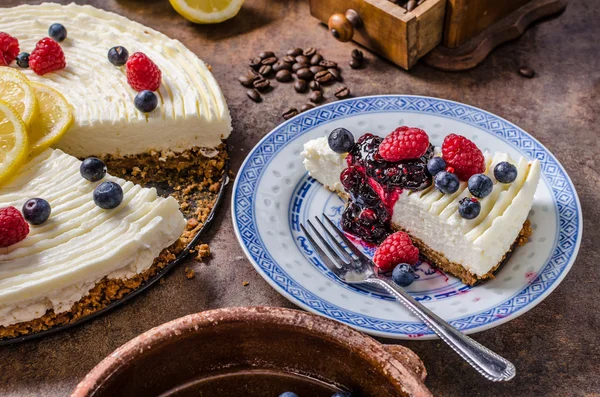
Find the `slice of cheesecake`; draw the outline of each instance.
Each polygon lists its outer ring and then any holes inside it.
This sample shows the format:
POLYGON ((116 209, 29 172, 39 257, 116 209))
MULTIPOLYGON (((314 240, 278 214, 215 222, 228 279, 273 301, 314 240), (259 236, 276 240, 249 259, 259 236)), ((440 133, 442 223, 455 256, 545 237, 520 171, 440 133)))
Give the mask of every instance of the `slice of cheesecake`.
MULTIPOLYGON (((99 182, 90 182, 81 176, 79 160, 58 150, 48 149, 21 167, 17 175, 0 189, 0 208, 13 206, 20 210, 27 199, 41 197, 48 201, 52 209, 51 217, 42 225, 30 227, 29 235, 19 243, 0 249, 0 330, 0 337, 7 336, 2 333, 6 326, 36 319, 51 311, 56 315, 70 311, 74 304, 87 295, 102 280, 119 280, 126 283, 148 270, 164 248, 176 242, 183 232, 186 222, 175 199, 158 197, 155 188, 148 189, 109 175, 99 182), (98 207, 93 200, 93 192, 98 183, 112 181, 121 185, 124 194, 122 203, 115 209, 107 210, 98 207)), ((105 290, 100 295, 101 299, 111 294, 105 290)))
MULTIPOLYGON (((480 200, 481 212, 475 219, 466 219, 460 216, 458 210, 459 201, 465 197, 472 197, 465 182, 461 182, 458 190, 452 194, 443 194, 432 185, 422 190, 416 191, 406 189, 402 190, 394 204, 391 213, 391 225, 393 229, 407 231, 420 251, 425 256, 436 266, 460 278, 464 282, 471 285, 479 280, 491 277, 516 242, 524 241, 532 233, 527 219, 540 176, 540 164, 538 160, 530 161, 522 157, 515 161, 505 153, 497 153, 493 155, 486 153, 485 158, 486 169, 484 173, 494 181, 492 193, 480 200), (494 167, 503 160, 516 165, 518 172, 517 180, 509 184, 497 182, 493 174, 494 167)), ((338 193, 343 197, 349 197, 339 182, 340 175, 347 166, 345 160, 346 154, 333 153, 327 142, 327 137, 313 139, 305 144, 303 154, 305 167, 311 176, 328 188, 338 193)))
POLYGON ((18 38, 21 50, 31 52, 41 38, 48 36, 48 27, 55 23, 62 23, 68 31, 68 37, 60 43, 65 55, 67 65, 65 69, 39 76, 29 69, 22 69, 30 79, 48 85, 62 93, 73 107, 74 125, 56 146, 66 152, 79 158, 111 154, 124 156, 154 151, 182 152, 193 147, 215 148, 231 133, 231 120, 228 108, 220 88, 207 65, 181 43, 150 28, 119 15, 88 6, 46 3, 39 5, 24 5, 0 10, 0 30, 18 38), (114 46, 124 46, 131 54, 143 51, 162 71, 162 82, 157 92, 159 99, 158 107, 150 113, 142 113, 134 107, 134 99, 137 92, 128 85, 125 66, 118 67, 108 62, 107 53, 114 46))

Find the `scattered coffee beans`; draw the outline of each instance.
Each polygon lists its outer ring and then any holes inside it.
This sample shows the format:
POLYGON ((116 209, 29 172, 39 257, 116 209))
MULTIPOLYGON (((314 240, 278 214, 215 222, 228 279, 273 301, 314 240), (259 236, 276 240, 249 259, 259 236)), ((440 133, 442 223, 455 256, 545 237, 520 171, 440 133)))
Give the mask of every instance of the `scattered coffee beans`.
POLYGON ((273 56, 262 60, 262 64, 265 65, 272 65, 276 63, 278 59, 278 58, 273 56))
POLYGON ((309 83, 309 87, 312 91, 316 90, 320 90, 321 88, 320 83, 318 81, 314 80, 309 83))
POLYGON ((312 109, 316 106, 310 103, 308 103, 301 106, 303 107, 300 108, 300 112, 304 112, 308 110, 312 109))
POLYGON ((524 77, 528 78, 532 78, 535 76, 535 72, 532 68, 525 66, 524 66, 519 69, 519 74, 524 77))
POLYGON ((272 57, 276 56, 275 55, 272 51, 264 51, 260 53, 259 52, 258 57, 262 60, 266 59, 272 57))
POLYGON ((288 82, 294 79, 290 71, 288 70, 279 70, 276 74, 275 78, 276 78, 277 81, 282 82, 288 82))
POLYGON ((247 91, 247 95, 252 101, 257 102, 257 103, 261 101, 261 96, 259 92, 255 89, 254 89, 247 91))
POLYGON ((297 71, 303 68, 306 68, 310 66, 307 64, 298 63, 294 63, 292 66, 292 71, 295 73, 297 73, 297 71))
POLYGON ((258 57, 252 59, 249 64, 252 69, 257 70, 262 66, 262 59, 258 57))
POLYGON ((279 72, 281 70, 286 70, 291 71, 292 67, 293 66, 289 63, 283 61, 279 61, 272 66, 272 67, 275 72, 279 72))
POLYGON ((349 64, 352 69, 359 69, 362 65, 362 60, 355 59, 353 58, 350 62, 349 64))
POLYGON ((285 120, 288 120, 299 114, 298 110, 295 108, 290 108, 284 112, 282 116, 285 120))
POLYGON ((308 65, 310 64, 310 60, 307 56, 301 55, 300 55, 295 58, 295 59, 297 63, 308 65))
POLYGON ((323 60, 319 62, 319 65, 324 67, 327 68, 336 68, 338 67, 337 63, 332 61, 327 60, 323 60))
POLYGON ((267 76, 271 74, 273 70, 271 66, 269 65, 264 65, 260 67, 259 72, 262 76, 267 76))
POLYGON ((286 55, 283 59, 284 62, 291 64, 295 63, 295 57, 290 55, 286 55))
POLYGON ((364 58, 364 55, 362 51, 358 49, 354 49, 351 54, 352 58, 352 59, 356 59, 361 60, 364 58))
POLYGON ((314 73, 312 74, 316 74, 320 72, 321 71, 325 70, 325 68, 319 65, 314 65, 316 66, 310 66, 310 71, 314 73))
POLYGON ((410 12, 411 11, 415 9, 417 5, 417 1, 415 0, 409 0, 406 6, 406 10, 410 12))
POLYGON ((303 50, 300 48, 296 48, 288 50, 287 55, 295 57, 303 54, 303 50))
POLYGON ((310 70, 309 68, 302 68, 297 71, 296 74, 299 79, 307 80, 311 80, 314 76, 314 75, 310 70))
POLYGON ((319 65, 319 64, 323 59, 322 55, 318 54, 313 55, 310 60, 310 64, 313 65, 319 65))
POLYGON ((336 81, 342 81, 343 79, 341 75, 341 74, 337 68, 329 68, 328 71, 336 81))
POLYGON ((310 47, 305 50, 304 51, 304 55, 308 57, 311 57, 317 53, 316 49, 312 47, 310 47))
POLYGON ((296 92, 301 93, 303 93, 307 91, 308 85, 306 81, 307 80, 298 79, 294 84, 294 88, 296 92))
POLYGON ((255 80, 256 80, 257 76, 252 73, 248 73, 248 74, 240 76, 238 79, 238 80, 243 86, 248 87, 252 87, 255 80))
POLYGON ((325 84, 333 80, 333 77, 329 70, 324 70, 314 75, 315 80, 321 84, 325 84))
POLYGON ((262 91, 266 89, 270 86, 270 84, 269 80, 262 78, 255 80, 253 84, 254 88, 259 89, 257 90, 262 91))
POLYGON ((316 91, 312 91, 309 97, 309 100, 314 103, 318 103, 322 101, 324 99, 323 94, 324 93, 320 90, 314 90, 316 91))
POLYGON ((346 87, 345 86, 337 89, 335 93, 336 98, 341 99, 342 99, 346 98, 350 96, 350 90, 346 87))

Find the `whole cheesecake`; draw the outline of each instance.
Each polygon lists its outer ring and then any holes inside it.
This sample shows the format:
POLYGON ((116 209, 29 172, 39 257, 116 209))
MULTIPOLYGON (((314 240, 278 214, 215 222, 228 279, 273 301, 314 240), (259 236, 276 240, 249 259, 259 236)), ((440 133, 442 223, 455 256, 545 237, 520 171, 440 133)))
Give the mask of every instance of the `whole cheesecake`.
MULTIPOLYGON (((185 193, 198 190, 198 197, 207 195, 203 188, 214 190, 220 179, 227 155, 222 141, 231 133, 231 118, 223 95, 208 66, 178 41, 124 17, 89 6, 45 4, 35 6, 26 5, 0 10, 0 31, 18 39, 21 51, 31 51, 42 38, 47 37, 50 24, 60 23, 68 29, 68 37, 60 43, 66 59, 66 68, 39 76, 30 69, 20 69, 29 80, 52 87, 64 96, 71 106, 74 121, 72 126, 54 146, 31 158, 9 179, 0 184, 0 210, 12 207, 20 210, 28 199, 42 198, 51 205, 51 217, 41 225, 30 225, 28 235, 22 240, 7 247, 0 246, 0 339, 39 332, 57 325, 71 323, 104 307, 134 290, 179 254, 212 208, 210 199, 203 208, 185 193), (125 66, 118 67, 110 63, 106 53, 114 46, 123 46, 131 53, 141 52, 153 61, 162 73, 156 110, 146 113, 142 112, 133 104, 137 93, 128 83, 125 66), (114 209, 102 209, 93 197, 96 187, 102 182, 116 183, 123 191, 122 202, 114 209), (95 155, 107 161, 109 172, 101 181, 89 182, 80 171, 81 159, 95 155), (156 188, 146 188, 119 177, 124 175, 141 184, 161 181, 169 184, 179 200, 157 196, 156 188), (193 201, 196 206, 194 218, 186 221, 179 205, 189 208, 193 201)), ((14 63, 7 67, 18 68, 14 63)))
POLYGON ((192 147, 215 148, 231 133, 231 120, 227 105, 218 84, 206 64, 180 42, 150 28, 119 15, 88 6, 46 3, 39 5, 26 5, 0 10, 0 30, 18 38, 21 49, 33 49, 41 38, 48 36, 48 27, 57 22, 68 28, 68 38, 60 43, 66 58, 67 68, 40 76, 28 69, 22 69, 31 80, 40 82, 60 91, 72 106, 74 115, 74 125, 56 146, 67 153, 79 157, 94 155, 113 154, 123 156, 147 152, 151 150, 181 152, 192 147), (113 46, 123 46, 131 53, 143 52, 162 70, 162 83, 157 92, 159 104, 156 110, 150 113, 142 113, 134 107, 134 99, 137 93, 128 84, 124 67, 116 67, 107 60, 107 53, 113 46))
MULTIPOLYGON (((459 212, 459 203, 465 198, 472 199, 467 182, 461 181, 456 191, 445 195, 432 184, 431 177, 424 174, 424 185, 417 189, 402 189, 386 213, 390 212, 389 227, 394 230, 407 232, 422 254, 435 266, 459 278, 465 283, 471 285, 480 280, 490 278, 516 244, 525 243, 532 232, 527 219, 540 178, 540 164, 538 160, 531 161, 521 156, 516 162, 507 153, 484 153, 484 173, 493 183, 491 190, 485 197, 478 199, 481 210, 475 219, 465 219, 459 212), (517 178, 510 183, 500 183, 494 176, 494 169, 501 161, 516 165, 517 178)), ((347 153, 336 153, 329 146, 327 136, 306 141, 302 154, 305 167, 311 176, 329 189, 346 199, 350 197, 340 180, 340 175, 348 168, 347 153)), ((440 156, 441 149, 435 147, 433 156, 440 156)), ((403 170, 400 163, 398 169, 403 170)))

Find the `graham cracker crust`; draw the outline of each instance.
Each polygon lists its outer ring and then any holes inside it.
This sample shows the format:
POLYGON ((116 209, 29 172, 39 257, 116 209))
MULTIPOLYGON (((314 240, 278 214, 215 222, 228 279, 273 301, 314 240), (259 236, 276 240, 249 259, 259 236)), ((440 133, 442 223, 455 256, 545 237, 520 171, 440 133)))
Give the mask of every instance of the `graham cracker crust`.
MULTIPOLYGON (((182 153, 164 152, 152 152, 145 154, 121 157, 111 156, 103 156, 110 174, 147 187, 156 187, 161 195, 169 194, 178 201, 187 220, 186 228, 181 236, 174 244, 164 249, 147 270, 128 279, 102 279, 83 297, 71 307, 69 311, 57 314, 52 310, 47 311, 43 316, 36 319, 7 326, 0 326, 0 339, 11 338, 33 334, 58 326, 74 323, 82 318, 100 310, 121 299, 129 293, 137 289, 163 269, 179 255, 202 227, 215 204, 228 155, 225 145, 223 143, 213 157, 206 157, 201 149, 193 148, 182 153)), ((191 252, 199 261, 211 255, 208 244, 200 244, 191 252)))
POLYGON ((522 246, 528 242, 529 238, 532 234, 531 222, 526 220, 515 241, 496 266, 493 267, 489 272, 482 276, 478 276, 472 273, 461 265, 450 261, 441 253, 431 249, 419 239, 414 237, 408 232, 414 244, 419 250, 432 264, 440 269, 457 277, 464 283, 471 286, 480 281, 487 279, 494 278, 494 273, 504 261, 506 257, 510 254, 516 245, 522 246))

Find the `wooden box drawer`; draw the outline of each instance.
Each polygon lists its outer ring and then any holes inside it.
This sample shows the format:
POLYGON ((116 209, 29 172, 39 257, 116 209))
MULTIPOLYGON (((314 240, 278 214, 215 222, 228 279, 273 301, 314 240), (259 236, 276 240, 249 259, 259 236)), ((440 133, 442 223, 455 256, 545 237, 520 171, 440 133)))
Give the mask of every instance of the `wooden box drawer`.
POLYGON ((362 22, 354 31, 352 39, 405 69, 409 69, 421 58, 441 42, 444 28, 444 19, 446 0, 426 0, 410 12, 399 6, 387 0, 310 0, 310 9, 313 16, 326 23, 333 14, 344 14, 350 9, 355 10, 362 22))

